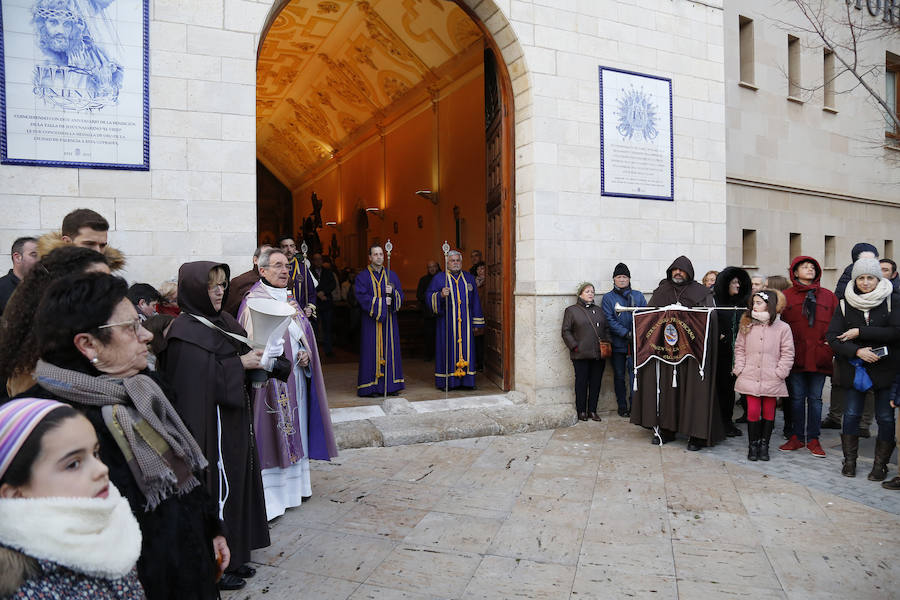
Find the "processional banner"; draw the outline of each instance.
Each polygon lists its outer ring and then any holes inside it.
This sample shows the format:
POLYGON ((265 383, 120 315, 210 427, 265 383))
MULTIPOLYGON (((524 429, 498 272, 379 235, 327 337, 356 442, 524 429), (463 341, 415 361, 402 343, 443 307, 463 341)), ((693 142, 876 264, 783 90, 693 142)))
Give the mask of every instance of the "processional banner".
POLYGON ((0 135, 0 160, 3 164, 149 170, 149 5, 149 0, 3 0, 0 4, 0 135))
POLYGON ((665 307, 663 308, 637 311, 633 312, 634 324, 633 335, 635 372, 641 367, 653 360, 676 365, 691 357, 698 362, 701 378, 705 367, 707 340, 710 316, 713 309, 703 308, 694 309, 665 307))

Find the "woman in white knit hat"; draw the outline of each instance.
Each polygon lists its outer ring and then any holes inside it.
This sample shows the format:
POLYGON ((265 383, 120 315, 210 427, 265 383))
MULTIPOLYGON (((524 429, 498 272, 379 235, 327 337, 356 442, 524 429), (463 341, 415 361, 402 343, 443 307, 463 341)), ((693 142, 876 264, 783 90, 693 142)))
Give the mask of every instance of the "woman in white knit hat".
POLYGON ((866 393, 870 388, 874 392, 876 420, 878 427, 873 468, 867 479, 881 482, 886 477, 887 465, 895 444, 894 413, 890 405, 890 390, 900 355, 900 295, 894 293, 892 284, 883 278, 878 260, 873 258, 860 258, 853 265, 851 280, 847 285, 844 298, 835 311, 826 336, 837 358, 835 367, 842 381, 847 381, 846 402, 841 438, 844 458, 842 474, 848 477, 855 477, 858 451, 859 425, 866 393))

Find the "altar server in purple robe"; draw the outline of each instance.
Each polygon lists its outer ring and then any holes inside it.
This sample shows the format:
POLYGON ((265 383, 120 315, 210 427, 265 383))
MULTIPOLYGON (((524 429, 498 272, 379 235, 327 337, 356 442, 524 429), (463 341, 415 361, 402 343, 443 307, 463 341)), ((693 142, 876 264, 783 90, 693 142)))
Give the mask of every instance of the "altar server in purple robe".
POLYGON ((483 328, 485 323, 480 303, 475 276, 462 270, 462 254, 452 250, 447 257, 447 269, 444 274, 440 273, 433 278, 426 295, 432 312, 437 316, 436 335, 435 384, 438 389, 454 388, 475 389, 476 366, 474 348, 474 329, 483 328))
POLYGON ((289 282, 288 259, 279 249, 270 248, 261 253, 258 264, 261 280, 250 289, 238 312, 238 320, 247 332, 249 338, 253 339, 253 327, 247 301, 253 298, 273 299, 290 304, 295 310, 288 327, 280 341, 268 344, 261 361, 266 370, 273 371, 272 362, 290 366, 290 371, 282 373, 274 367, 275 375, 256 391, 253 401, 255 430, 265 498, 267 518, 272 519, 284 513, 287 508, 300 505, 303 498, 312 495, 309 459, 325 460, 338 456, 316 343, 310 322, 287 288, 289 282))
POLYGON ((358 274, 355 281, 354 291, 361 312, 360 353, 357 394, 361 397, 382 396, 385 392, 385 381, 387 381, 387 394, 394 395, 405 388, 402 366, 398 322, 398 315, 403 299, 400 280, 396 273, 392 271, 388 274, 384 266, 384 251, 379 245, 372 245, 369 250, 369 266, 358 274))

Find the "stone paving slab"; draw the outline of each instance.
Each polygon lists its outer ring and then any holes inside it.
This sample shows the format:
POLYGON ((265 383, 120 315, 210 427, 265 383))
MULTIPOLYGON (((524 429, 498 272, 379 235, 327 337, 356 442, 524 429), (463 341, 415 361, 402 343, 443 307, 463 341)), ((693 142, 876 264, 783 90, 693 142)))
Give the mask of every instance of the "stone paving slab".
POLYGON ((900 574, 900 505, 900 497, 861 477, 841 478, 837 452, 823 458, 774 452, 770 463, 747 462, 744 436, 698 452, 686 452, 684 439, 659 447, 649 445, 649 432, 615 416, 605 416, 602 423, 584 422, 553 430, 405 445, 344 450, 334 462, 313 462, 313 498, 270 523, 273 545, 252 555, 260 571, 242 591, 222 594, 226 600, 249 598, 351 600, 561 599, 642 598, 667 599, 769 598, 788 599, 878 599, 895 597, 900 574))

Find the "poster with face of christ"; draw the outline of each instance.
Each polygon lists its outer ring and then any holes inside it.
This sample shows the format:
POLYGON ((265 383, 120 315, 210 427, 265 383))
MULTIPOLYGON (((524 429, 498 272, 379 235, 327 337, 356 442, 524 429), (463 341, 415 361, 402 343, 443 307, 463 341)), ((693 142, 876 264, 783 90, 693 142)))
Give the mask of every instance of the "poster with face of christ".
POLYGON ((2 163, 47 166, 107 168, 149 170, 148 37, 148 0, 3 0, 2 7, 1 81, 0 96, 3 127, 0 145, 2 163))

